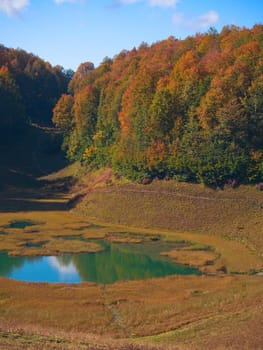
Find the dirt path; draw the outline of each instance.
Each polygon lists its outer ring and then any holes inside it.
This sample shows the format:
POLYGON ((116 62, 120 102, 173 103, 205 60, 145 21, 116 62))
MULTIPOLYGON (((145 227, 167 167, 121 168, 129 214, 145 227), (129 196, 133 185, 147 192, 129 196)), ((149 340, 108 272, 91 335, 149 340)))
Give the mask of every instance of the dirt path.
POLYGON ((75 206, 78 202, 94 189, 95 186, 100 183, 106 183, 111 178, 112 174, 112 169, 109 168, 104 171, 103 174, 95 178, 87 187, 76 193, 73 196, 69 201, 68 203, 68 207, 71 208, 75 206))
POLYGON ((123 337, 127 338, 131 338, 131 335, 126 324, 125 323, 123 318, 120 312, 114 303, 110 302, 110 298, 109 298, 107 286, 105 284, 101 286, 101 295, 104 301, 104 305, 109 311, 111 315, 113 324, 115 324, 117 329, 122 332, 123 337))
MULTIPOLYGON (((164 195, 166 196, 182 198, 198 200, 210 201, 214 202, 219 201, 223 202, 230 201, 234 202, 235 201, 249 201, 252 203, 258 204, 258 202, 254 199, 250 199, 245 196, 242 198, 243 197, 234 198, 228 197, 225 195, 222 197, 217 196, 213 195, 214 196, 193 195, 182 193, 180 193, 175 190, 157 190, 149 189, 142 187, 139 189, 134 189, 122 187, 120 188, 114 188, 114 190, 105 188, 102 189, 103 192, 108 193, 114 192, 121 193, 149 194, 156 195, 164 195)), ((262 206, 263 204, 263 195, 262 197, 262 206)))

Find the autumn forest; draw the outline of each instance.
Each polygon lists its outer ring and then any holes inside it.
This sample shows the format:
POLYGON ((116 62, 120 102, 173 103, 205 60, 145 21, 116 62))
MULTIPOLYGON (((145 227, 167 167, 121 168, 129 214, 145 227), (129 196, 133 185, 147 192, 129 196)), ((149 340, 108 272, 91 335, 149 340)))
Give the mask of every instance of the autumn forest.
POLYGON ((263 179, 263 25, 256 25, 251 29, 227 26, 219 33, 212 27, 208 32, 181 40, 172 37, 150 45, 144 43, 129 51, 124 50, 111 59, 106 57, 96 69, 91 62, 82 63, 74 74, 59 66, 53 67, 39 58, 22 50, 17 50, 0 47, 0 68, 1 128, 2 137, 26 124, 35 123, 49 125, 53 122, 63 135, 63 149, 71 161, 78 160, 87 168, 110 166, 119 174, 137 182, 150 181, 155 178, 201 183, 213 187, 222 187, 227 184, 255 183, 263 179))

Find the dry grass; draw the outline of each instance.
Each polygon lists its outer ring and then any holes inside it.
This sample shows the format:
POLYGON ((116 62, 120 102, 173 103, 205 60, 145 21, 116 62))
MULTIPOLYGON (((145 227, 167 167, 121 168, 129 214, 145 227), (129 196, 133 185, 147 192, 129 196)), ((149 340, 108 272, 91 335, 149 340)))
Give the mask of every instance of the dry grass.
POLYGON ((147 186, 137 185, 127 185, 107 187, 92 191, 74 210, 78 213, 91 219, 114 224, 133 226, 149 229, 170 230, 170 236, 175 236, 179 239, 190 240, 215 247, 216 252, 221 255, 223 264, 227 264, 232 272, 242 272, 262 268, 263 244, 263 200, 262 193, 251 187, 241 187, 235 190, 229 189, 225 191, 208 189, 198 185, 178 183, 174 181, 163 182, 159 181, 147 186), (248 256, 244 256, 245 251, 249 251, 248 256))
POLYGON ((200 320, 181 327, 176 330, 165 333, 160 335, 147 338, 147 341, 163 344, 164 348, 176 342, 178 344, 184 344, 184 347, 188 349, 238 349, 247 350, 256 349, 261 350, 263 345, 262 336, 262 303, 253 307, 245 307, 235 311, 223 312, 219 315, 200 320))
MULTIPOLYGON (((162 349, 160 346, 147 344, 134 344, 131 342, 123 340, 119 341, 111 338, 97 336, 93 334, 72 332, 54 331, 54 329, 42 329, 36 326, 22 329, 18 329, 11 326, 8 327, 0 325, 0 345, 1 349, 30 350, 43 349, 62 350, 74 350, 78 349, 93 350, 158 350, 162 349)), ((166 345, 166 350, 180 350, 180 348, 178 347, 166 345)))
POLYGON ((233 190, 220 191, 207 189, 199 185, 187 185, 172 181, 168 182, 158 182, 147 186, 137 185, 113 186, 90 193, 79 207, 78 210, 91 217, 95 216, 98 220, 132 226, 169 229, 204 233, 214 235, 226 236, 232 239, 241 240, 263 253, 263 218, 262 214, 263 202, 262 193, 253 188, 243 187, 233 190))
MULTIPOLYGON (((167 344, 181 345, 198 344, 198 348, 202 349, 204 344, 213 343, 213 333, 209 333, 210 328, 215 330, 219 338, 221 332, 241 322, 240 315, 244 322, 248 320, 252 322, 254 316, 262 323, 263 314, 257 311, 263 308, 262 294, 263 290, 262 276, 254 276, 198 277, 194 276, 180 277, 173 276, 161 279, 151 279, 144 281, 122 282, 104 287, 89 283, 84 283, 77 285, 71 285, 55 284, 57 285, 24 283, 1 279, 0 296, 0 325, 10 325, 14 328, 23 330, 34 329, 36 324, 40 330, 52 329, 52 335, 65 331, 74 335, 87 332, 90 334, 128 338, 132 341, 138 337, 156 335, 149 340, 167 344), (203 333, 206 324, 207 330, 206 337, 202 338, 196 335, 203 333), (221 321, 217 326, 217 320, 221 321), (198 331, 201 324, 200 333, 198 331)), ((253 331, 256 343, 261 333, 259 324, 253 331)), ((254 350, 252 337, 247 341, 254 350)), ((239 333, 235 333, 231 338, 238 338, 239 333)), ((229 332, 223 336, 229 337, 229 332)))
MULTIPOLYGON (((150 239, 158 239, 161 233, 167 240, 178 241, 187 241, 192 242, 194 250, 196 244, 201 245, 201 251, 206 250, 207 245, 213 249, 218 257, 215 265, 217 269, 224 265, 229 272, 252 272, 262 269, 262 258, 244 244, 236 240, 231 240, 218 236, 195 233, 148 229, 105 224, 90 221, 93 219, 76 216, 72 213, 67 213, 67 215, 57 211, 41 213, 36 211, 28 213, 2 213, 0 217, 0 230, 6 233, 0 235, 1 250, 7 250, 14 255, 56 255, 60 253, 73 252, 93 252, 102 249, 96 243, 77 240, 65 240, 60 238, 64 237, 73 236, 78 237, 82 235, 83 239, 102 238, 117 242, 131 242, 136 243, 150 239), (25 219, 35 221, 45 220, 40 224, 22 229, 6 228, 7 224, 14 220, 21 221, 25 219), (27 242, 35 244, 45 242, 41 247, 27 246, 27 242)), ((195 255, 188 253, 188 257, 195 255)))
MULTIPOLYGON (((34 255, 85 249, 91 249, 89 242, 75 240, 70 242, 60 237, 102 238, 114 241, 133 242, 156 239, 162 235, 166 240, 191 242, 192 246, 166 253, 182 262, 203 267, 209 273, 224 267, 228 273, 239 272, 245 275, 217 274, 213 276, 175 276, 141 281, 121 282, 106 286, 87 283, 72 285, 37 283, 24 283, 0 278, 0 349, 117 349, 121 350, 180 349, 263 349, 262 329, 263 317, 263 276, 247 274, 262 269, 263 237, 262 194, 251 188, 243 187, 236 190, 214 191, 199 186, 180 184, 173 182, 157 182, 148 186, 130 185, 116 185, 94 188, 74 211, 66 211, 66 203, 70 195, 57 195, 38 188, 18 191, 10 188, 1 193, 0 208, 0 247, 10 252, 34 255), (7 227, 14 220, 21 221, 30 220, 37 224, 20 229, 7 227), (26 242, 43 243, 42 247, 25 247, 26 242), (147 344, 158 343, 156 347, 147 344)), ((96 180, 92 177, 87 182, 96 180)))
POLYGON ((201 271, 206 272, 211 272, 211 267, 213 268, 212 272, 214 272, 218 271, 218 267, 215 266, 216 260, 220 257, 215 253, 210 251, 194 250, 190 250, 182 249, 180 250, 174 250, 166 252, 162 252, 161 255, 169 257, 177 262, 185 265, 189 265, 194 267, 198 267, 201 271))
POLYGON ((26 213, 2 213, 0 217, 0 229, 3 233, 0 237, 1 250, 7 250, 10 255, 34 256, 35 255, 57 255, 63 253, 97 252, 103 249, 101 246, 94 242, 90 242, 82 240, 67 240, 62 237, 83 237, 83 239, 94 238, 102 238, 106 235, 107 231, 99 228, 95 230, 90 222, 86 220, 80 220, 70 213, 64 215, 60 212, 36 212, 26 213), (37 223, 36 225, 23 228, 12 228, 8 227, 11 222, 18 221, 24 222, 26 219, 37 223), (39 248, 35 246, 39 244, 39 248))

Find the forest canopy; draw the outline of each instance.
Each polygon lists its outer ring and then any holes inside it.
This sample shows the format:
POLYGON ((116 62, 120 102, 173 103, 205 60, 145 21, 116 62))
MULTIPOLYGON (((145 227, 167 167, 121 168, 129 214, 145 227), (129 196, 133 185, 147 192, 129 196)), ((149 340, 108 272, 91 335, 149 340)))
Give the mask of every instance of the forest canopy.
POLYGON ((1 143, 6 142, 8 138, 16 135, 18 130, 33 123, 37 123, 43 125, 52 125, 52 111, 61 94, 67 91, 68 84, 73 74, 71 70, 66 71, 60 66, 53 67, 48 63, 38 57, 23 50, 8 48, 0 44, 0 129, 1 143))
POLYGON ((181 181, 193 181, 221 188, 226 182, 249 183, 263 180, 263 25, 255 25, 252 29, 229 26, 224 27, 220 33, 213 29, 204 34, 200 34, 181 40, 171 37, 150 46, 144 43, 129 51, 124 50, 112 59, 106 57, 96 69, 91 62, 81 64, 70 83, 67 94, 62 95, 53 112, 53 121, 61 130, 64 136, 63 146, 71 160, 79 160, 87 167, 111 166, 121 174, 138 182, 146 178, 174 178, 181 181))
POLYGON ((144 43, 137 49, 121 52, 112 59, 106 58, 96 70, 91 62, 81 64, 70 83, 67 95, 62 95, 54 110, 53 121, 64 133, 64 146, 70 159, 80 160, 87 166, 111 166, 117 171, 129 178, 139 181, 145 178, 166 177, 187 181, 195 181, 214 186, 221 186, 228 181, 251 182, 262 180, 263 173, 263 25, 256 25, 251 29, 227 26, 219 34, 214 30, 181 40, 172 37, 149 46, 144 43))
POLYGON ((240 183, 250 183, 263 181, 263 25, 255 25, 252 29, 227 26, 219 33, 212 28, 208 32, 179 40, 173 37, 150 45, 143 43, 137 48, 122 51, 112 59, 107 56, 97 68, 90 62, 82 63, 75 73, 60 66, 53 67, 42 59, 21 49, 10 49, 0 45, 0 129, 1 143, 26 125, 34 123, 48 126, 52 124, 51 118, 63 135, 63 147, 70 160, 80 160, 85 167, 111 166, 117 172, 133 180, 172 178, 182 181, 193 181, 220 188, 229 182, 240 183))

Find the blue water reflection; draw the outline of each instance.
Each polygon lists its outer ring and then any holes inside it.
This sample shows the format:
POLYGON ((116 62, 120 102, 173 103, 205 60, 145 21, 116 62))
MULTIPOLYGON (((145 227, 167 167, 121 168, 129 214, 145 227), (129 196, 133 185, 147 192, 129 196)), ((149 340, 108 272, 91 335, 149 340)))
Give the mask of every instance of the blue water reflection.
POLYGON ((186 266, 174 264, 170 259, 159 256, 160 251, 167 249, 167 247, 162 247, 158 243, 136 244, 124 244, 104 243, 105 250, 97 253, 73 254, 69 254, 57 256, 31 257, 19 257, 9 256, 6 252, 0 254, 0 275, 14 279, 31 282, 68 283, 78 283, 84 281, 90 281, 98 283, 112 283, 119 280, 131 280, 165 276, 175 274, 200 274, 199 270, 186 266))
POLYGON ((72 261, 68 265, 64 265, 59 259, 58 257, 54 257, 41 257, 33 260, 28 258, 24 259, 23 265, 17 268, 13 269, 8 275, 8 277, 18 280, 33 282, 47 282, 52 283, 56 282, 71 283, 77 283, 82 281, 77 270, 72 261))

